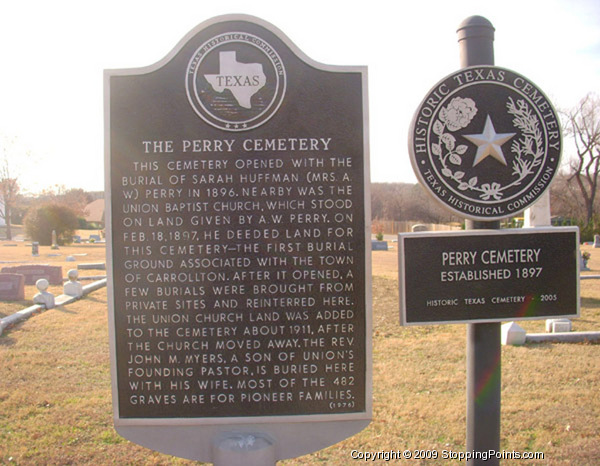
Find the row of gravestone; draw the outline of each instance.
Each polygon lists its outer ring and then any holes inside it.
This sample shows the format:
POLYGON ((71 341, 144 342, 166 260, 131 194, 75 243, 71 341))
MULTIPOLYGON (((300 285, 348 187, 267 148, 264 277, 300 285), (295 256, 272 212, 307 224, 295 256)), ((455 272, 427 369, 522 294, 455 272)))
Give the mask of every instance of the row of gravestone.
MULTIPOLYGON (((372 251, 388 251, 388 241, 375 240, 371 240, 372 251)), ((423 224, 416 224, 412 226, 412 232, 419 232, 428 231, 428 226, 423 224)))
POLYGON ((63 285, 62 267, 49 265, 20 265, 18 266, 3 267, 0 271, 0 301, 24 300, 24 285, 35 285, 39 279, 46 279, 50 285, 63 285))
MULTIPOLYGON (((102 239, 100 235, 89 235, 89 237, 87 241, 91 243, 98 242, 102 242, 102 239)), ((79 244, 83 241, 85 241, 82 237, 78 235, 75 235, 71 238, 73 238, 73 243, 79 244)))

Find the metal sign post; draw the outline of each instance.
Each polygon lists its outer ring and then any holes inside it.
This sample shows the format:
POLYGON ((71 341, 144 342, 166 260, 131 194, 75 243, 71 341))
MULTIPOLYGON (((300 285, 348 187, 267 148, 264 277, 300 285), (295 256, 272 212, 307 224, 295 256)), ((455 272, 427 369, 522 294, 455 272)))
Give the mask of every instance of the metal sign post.
MULTIPOLYGON (((423 99, 414 116, 409 134, 409 149, 412 165, 419 180, 432 196, 449 210, 465 218, 467 230, 500 230, 499 220, 518 214, 543 197, 559 167, 562 143, 559 120, 550 101, 536 85, 514 71, 494 66, 494 28, 486 18, 474 16, 463 21, 458 30, 461 68, 437 83, 423 99)), ((497 305, 504 302, 543 302, 548 296, 561 301, 563 312, 569 315, 576 308, 578 296, 576 256, 577 231, 571 231, 565 259, 570 265, 569 272, 559 279, 560 295, 537 293, 548 284, 554 267, 541 263, 551 257, 543 253, 555 232, 536 232, 535 247, 528 250, 536 256, 508 257, 518 251, 527 255, 527 231, 499 233, 491 252, 482 233, 491 241, 494 231, 480 232, 476 234, 458 233, 447 238, 401 235, 400 248, 402 323, 408 325, 423 323, 467 322, 467 449, 470 454, 469 464, 478 464, 485 458, 495 465, 499 459, 489 451, 499 452, 500 442, 501 348, 501 320, 515 315, 497 305), (429 280, 420 279, 429 286, 426 290, 413 280, 415 259, 432 275, 429 280), (460 292, 468 283, 469 296, 461 296, 460 292), (498 254, 497 259, 487 260, 487 254, 498 254), (424 249, 425 242, 438 248, 424 249)), ((549 306, 545 305, 530 318, 540 318, 549 306)), ((521 318, 521 308, 515 317, 521 318)))
MULTIPOLYGON (((501 323, 476 323, 467 325, 467 421, 466 447, 467 451, 499 451, 500 443, 501 395, 501 323)), ((494 65, 494 52, 493 47, 494 27, 486 18, 474 16, 463 21, 457 30, 459 45, 461 68, 477 65, 494 65)), ((471 230, 486 229, 500 229, 499 220, 489 222, 483 221, 466 220, 466 228, 471 230)), ((471 459, 467 464, 478 465, 480 460, 471 459)), ((499 459, 490 458, 490 464, 499 464, 499 459)))

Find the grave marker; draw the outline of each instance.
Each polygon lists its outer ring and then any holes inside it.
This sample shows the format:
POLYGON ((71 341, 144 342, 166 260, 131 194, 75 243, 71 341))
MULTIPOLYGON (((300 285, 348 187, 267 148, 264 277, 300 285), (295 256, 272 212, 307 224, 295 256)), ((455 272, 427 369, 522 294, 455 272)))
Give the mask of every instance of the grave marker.
POLYGON ((0 272, 5 273, 21 274, 25 276, 25 285, 35 285, 37 280, 42 279, 47 279, 50 285, 63 285, 62 266, 55 266, 39 264, 40 265, 23 265, 3 267, 0 272))
POLYGON ((71 296, 79 298, 83 296, 83 288, 82 284, 78 281, 79 275, 77 268, 69 270, 67 275, 69 280, 64 284, 63 291, 65 295, 71 296))
POLYGON ((0 273, 0 301, 15 301, 24 300, 24 290, 25 278, 22 274, 8 273, 0 273))
POLYGON ((55 298, 53 294, 47 291, 49 284, 48 280, 44 278, 39 278, 35 284, 39 292, 33 297, 34 304, 39 304, 45 306, 46 309, 50 309, 54 308, 55 304, 55 298))
POLYGON ((368 426, 371 413, 370 253, 365 68, 325 66, 307 59, 280 31, 259 19, 236 15, 216 18, 197 27, 161 62, 143 69, 107 71, 105 75, 107 146, 107 232, 108 249, 110 324, 115 426, 121 435, 150 448, 197 460, 227 462, 240 434, 263 448, 244 451, 245 462, 264 454, 276 460, 301 455, 340 441, 368 426))
POLYGON ((82 263, 77 265, 77 269, 82 270, 106 270, 106 264, 105 262, 102 262, 98 263, 82 263))
POLYGON ((372 240, 371 243, 371 247, 373 251, 387 251, 388 249, 388 242, 386 241, 382 241, 372 240))
POLYGON ((412 232, 421 232, 428 231, 428 226, 424 224, 416 224, 412 226, 412 232))
POLYGON ((52 230, 52 234, 51 249, 54 250, 59 249, 59 247, 57 241, 57 235, 55 230, 52 230))

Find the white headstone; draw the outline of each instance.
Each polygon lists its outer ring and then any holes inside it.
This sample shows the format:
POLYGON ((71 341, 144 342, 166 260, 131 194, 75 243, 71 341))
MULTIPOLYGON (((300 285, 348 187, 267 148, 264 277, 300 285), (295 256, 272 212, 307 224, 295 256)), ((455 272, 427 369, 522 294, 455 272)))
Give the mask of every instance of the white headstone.
POLYGON ((69 270, 67 275, 69 280, 64 286, 64 291, 63 291, 65 295, 71 296, 79 298, 83 295, 83 288, 81 283, 77 281, 78 275, 78 270, 74 269, 69 270))
POLYGON ((53 230, 52 233, 52 242, 51 249, 56 250, 54 249, 59 249, 57 242, 57 235, 55 230, 53 230))
POLYGON ((541 196, 538 201, 529 208, 524 210, 524 228, 547 226, 551 226, 551 218, 550 197, 549 192, 547 192, 541 196))
POLYGON ((39 292, 34 296, 33 300, 34 304, 44 305, 47 309, 52 309, 55 305, 54 295, 47 291, 49 285, 49 281, 46 279, 40 279, 36 281, 36 286, 39 292))
POLYGON ((523 345, 526 340, 526 331, 515 322, 509 322, 501 326, 501 341, 503 345, 523 345))
POLYGON ((546 319, 546 332, 551 333, 557 333, 570 332, 572 329, 572 323, 569 319, 564 318, 560 319, 546 319))

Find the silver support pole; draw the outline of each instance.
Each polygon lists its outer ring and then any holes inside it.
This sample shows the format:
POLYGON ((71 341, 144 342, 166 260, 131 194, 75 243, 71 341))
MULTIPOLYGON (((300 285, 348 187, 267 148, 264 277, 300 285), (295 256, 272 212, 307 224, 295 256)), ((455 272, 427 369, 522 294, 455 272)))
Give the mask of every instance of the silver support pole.
MULTIPOLYGON (((500 446, 501 369, 501 323, 468 324, 467 335, 467 426, 466 451, 486 453, 492 450, 498 453, 500 446)), ((479 16, 472 16, 463 21, 457 30, 459 46, 461 67, 481 65, 494 65, 494 53, 493 49, 494 27, 487 19, 479 16)), ((500 229, 499 222, 472 221, 466 220, 466 229, 500 229)), ((466 462, 469 466, 490 465, 499 465, 499 459, 493 457, 483 461, 483 454, 466 462)))

